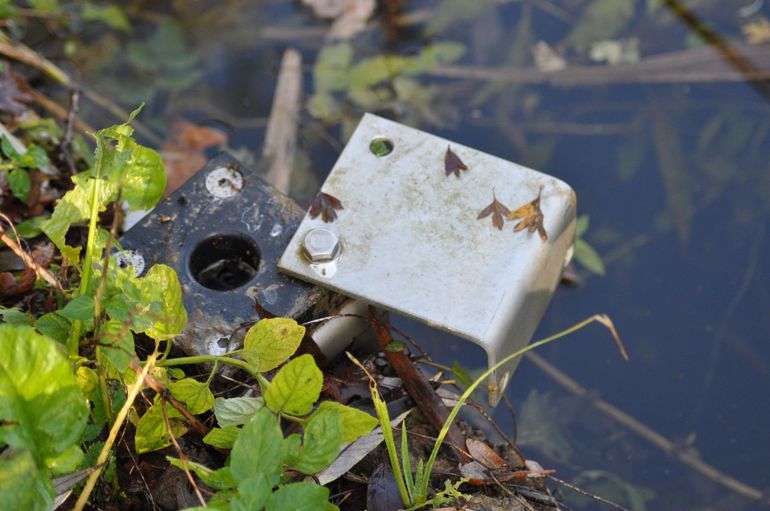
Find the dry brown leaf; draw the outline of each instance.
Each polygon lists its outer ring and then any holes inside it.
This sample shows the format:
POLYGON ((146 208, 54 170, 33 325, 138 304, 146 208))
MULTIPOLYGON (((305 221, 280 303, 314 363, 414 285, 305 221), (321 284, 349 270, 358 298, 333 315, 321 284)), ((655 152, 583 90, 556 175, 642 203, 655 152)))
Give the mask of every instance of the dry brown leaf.
POLYGON ((518 232, 526 229, 531 233, 537 231, 542 241, 547 241, 548 237, 543 224, 544 216, 540 208, 540 201, 542 190, 541 186, 537 197, 532 201, 524 205, 509 213, 508 220, 522 219, 514 228, 514 232, 518 232))
POLYGON ((477 220, 482 219, 492 214, 492 224, 501 231, 503 228, 505 217, 510 214, 510 210, 504 205, 497 200, 493 189, 493 202, 481 211, 477 217, 477 220))
POLYGON ((161 154, 163 158, 167 177, 165 195, 169 195, 202 168, 208 160, 204 152, 208 148, 226 144, 228 139, 226 134, 216 129, 198 125, 184 120, 175 120, 171 125, 168 136, 161 149, 161 154))
POLYGON ((466 439, 466 446, 473 459, 486 467, 486 468, 496 470, 506 468, 509 464, 490 447, 485 443, 481 441, 469 438, 470 439, 466 439))
POLYGON ((312 201, 309 212, 311 218, 315 218, 320 215, 322 216, 322 220, 327 223, 332 222, 337 218, 336 210, 340 210, 344 209, 340 200, 333 196, 322 192, 319 192, 312 201))
POLYGON ((444 158, 446 176, 448 176, 453 173, 454 173, 456 177, 460 178, 460 171, 467 171, 468 167, 464 163, 451 149, 450 146, 447 146, 447 150, 445 154, 445 160, 444 158))

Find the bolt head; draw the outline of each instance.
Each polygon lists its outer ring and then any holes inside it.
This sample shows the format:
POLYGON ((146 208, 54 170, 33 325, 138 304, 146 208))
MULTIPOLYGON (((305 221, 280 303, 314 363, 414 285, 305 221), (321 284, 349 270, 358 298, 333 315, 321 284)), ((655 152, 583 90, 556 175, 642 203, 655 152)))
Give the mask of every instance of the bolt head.
POLYGON ((315 228, 307 232, 303 240, 303 248, 308 259, 313 263, 327 262, 336 258, 340 250, 340 243, 339 239, 335 233, 329 230, 321 228, 315 228))

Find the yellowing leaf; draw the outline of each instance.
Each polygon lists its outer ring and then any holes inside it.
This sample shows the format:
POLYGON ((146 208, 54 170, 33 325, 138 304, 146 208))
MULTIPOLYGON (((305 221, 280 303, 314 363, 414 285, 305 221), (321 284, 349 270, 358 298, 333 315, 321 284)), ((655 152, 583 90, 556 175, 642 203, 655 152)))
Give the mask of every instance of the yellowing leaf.
POLYGON ((168 386, 169 390, 175 398, 183 402, 192 414, 199 414, 211 409, 214 405, 214 396, 207 384, 191 378, 185 378, 181 380, 172 382, 168 386))
POLYGON ((335 401, 323 401, 312 415, 311 419, 324 414, 330 413, 339 414, 342 420, 342 442, 349 443, 368 433, 378 424, 378 420, 371 415, 363 411, 347 406, 335 401))
POLYGON ((544 216, 540 208, 540 202, 542 185, 537 197, 532 201, 524 205, 509 213, 508 220, 522 219, 514 228, 514 232, 518 232, 526 229, 531 233, 537 231, 542 241, 547 241, 548 237, 543 224, 544 216))
POLYGON ((288 318, 270 318, 261 320, 249 329, 244 340, 244 348, 240 355, 259 372, 269 371, 281 365, 293 355, 299 346, 305 334, 305 327, 297 324, 295 320, 288 318))

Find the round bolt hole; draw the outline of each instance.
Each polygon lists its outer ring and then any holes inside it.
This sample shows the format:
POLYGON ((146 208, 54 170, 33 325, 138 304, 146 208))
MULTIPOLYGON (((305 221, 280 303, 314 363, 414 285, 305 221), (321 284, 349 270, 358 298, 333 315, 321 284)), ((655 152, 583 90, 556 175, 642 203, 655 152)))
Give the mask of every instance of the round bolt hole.
POLYGON ((243 187, 243 177, 239 172, 229 167, 223 166, 215 169, 208 174, 205 180, 205 184, 206 188, 212 196, 219 199, 223 199, 231 197, 235 195, 241 191, 243 187))
POLYGON ((389 139, 383 137, 379 137, 372 140, 369 147, 372 154, 378 157, 382 157, 388 155, 393 151, 394 147, 394 143, 389 139))
POLYGON ((218 291, 228 291, 239 287, 250 281, 257 274, 260 258, 258 249, 253 240, 240 234, 232 234, 228 233, 211 236, 198 244, 191 253, 188 264, 189 270, 193 279, 204 287, 218 291))

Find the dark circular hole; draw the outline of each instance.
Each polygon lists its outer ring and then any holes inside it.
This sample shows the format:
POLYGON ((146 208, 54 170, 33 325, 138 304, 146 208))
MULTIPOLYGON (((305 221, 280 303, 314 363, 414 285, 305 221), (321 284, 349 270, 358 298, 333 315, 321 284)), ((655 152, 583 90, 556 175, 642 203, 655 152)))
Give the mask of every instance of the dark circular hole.
POLYGON ((187 198, 183 195, 180 195, 177 199, 177 204, 184 207, 185 206, 187 206, 188 202, 187 198))
POLYGON ((189 269, 193 279, 203 286, 207 288, 219 291, 226 291, 234 289, 248 282, 257 272, 260 258, 258 249, 254 241, 244 235, 232 233, 211 236, 198 244, 191 253, 189 261, 189 269))
POLYGON ((391 153, 394 149, 394 145, 392 141, 386 138, 379 137, 373 139, 370 144, 370 150, 375 156, 382 157, 387 155, 391 153))

